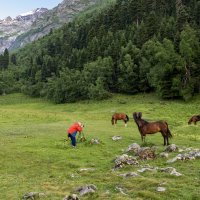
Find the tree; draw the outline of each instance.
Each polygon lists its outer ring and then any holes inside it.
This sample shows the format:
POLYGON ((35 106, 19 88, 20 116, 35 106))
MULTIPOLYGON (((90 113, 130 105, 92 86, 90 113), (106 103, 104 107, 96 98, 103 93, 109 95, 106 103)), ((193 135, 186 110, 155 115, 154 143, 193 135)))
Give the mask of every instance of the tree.
POLYGON ((182 67, 183 62, 180 56, 175 51, 173 43, 169 40, 164 38, 163 43, 159 42, 155 40, 156 41, 149 41, 147 46, 145 47, 146 49, 144 53, 144 56, 146 53, 146 59, 147 61, 150 56, 154 59, 150 59, 149 70, 149 74, 147 71, 147 74, 148 80, 151 86, 155 88, 158 95, 163 98, 176 98, 181 96, 180 92, 181 82, 181 77, 180 75, 182 71, 181 65, 182 67))
POLYGON ((119 93, 120 92, 131 93, 137 93, 139 90, 138 85, 139 81, 139 77, 138 73, 139 69, 139 64, 138 57, 139 59, 140 50, 133 45, 131 41, 130 40, 126 47, 122 47, 121 50, 121 55, 119 67, 118 84, 117 84, 119 93))
POLYGON ((0 55, 0 68, 3 69, 7 69, 9 64, 9 52, 7 48, 4 50, 4 51, 3 55, 0 55))
POLYGON ((194 94, 195 86, 198 91, 200 91, 200 84, 199 79, 200 81, 200 75, 199 77, 200 70, 198 66, 196 66, 195 62, 198 58, 199 57, 200 49, 199 40, 194 29, 193 29, 188 25, 186 25, 184 29, 181 33, 180 40, 181 38, 179 49, 180 47, 180 53, 184 61, 184 67, 183 65, 184 72, 182 88, 183 97, 188 100, 194 94))

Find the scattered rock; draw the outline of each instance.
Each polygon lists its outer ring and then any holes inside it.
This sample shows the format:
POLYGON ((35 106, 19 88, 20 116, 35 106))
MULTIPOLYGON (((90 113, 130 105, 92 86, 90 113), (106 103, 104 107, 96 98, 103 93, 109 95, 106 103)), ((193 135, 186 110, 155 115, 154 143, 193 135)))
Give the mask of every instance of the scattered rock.
POLYGON ((90 144, 100 144, 101 143, 99 139, 95 138, 93 138, 92 140, 91 138, 90 144))
POLYGON ((158 192, 165 192, 166 190, 166 188, 164 187, 157 187, 156 190, 158 192))
POLYGON ((115 168, 121 168, 125 165, 137 165, 139 164, 136 158, 132 156, 128 156, 127 154, 124 154, 116 158, 115 163, 115 168))
POLYGON ((163 181, 159 183, 159 186, 162 186, 167 184, 167 182, 165 181, 163 181))
POLYGON ((168 158, 169 154, 166 152, 162 152, 161 154, 160 152, 160 157, 167 158, 168 158))
POLYGON ((165 168, 159 168, 159 171, 169 173, 170 173, 176 168, 171 167, 167 167, 165 168))
POLYGON ((144 160, 155 159, 156 156, 155 151, 153 148, 147 147, 143 147, 139 149, 136 155, 137 155, 141 158, 140 159, 144 160))
POLYGON ((191 147, 189 147, 184 150, 186 151, 192 151, 194 149, 191 147))
POLYGON ((135 172, 129 172, 127 173, 118 175, 126 178, 129 177, 135 177, 140 176, 135 172))
POLYGON ((78 196, 76 194, 72 194, 67 196, 62 200, 79 200, 78 196))
POLYGON ((157 168, 151 167, 145 167, 143 168, 142 168, 138 170, 137 171, 141 173, 145 172, 146 171, 151 171, 156 172, 158 168, 156 167, 157 168))
POLYGON ((141 147, 139 147, 141 146, 136 143, 132 143, 134 144, 129 145, 126 151, 127 152, 132 152, 137 153, 141 147))
POLYGON ((177 160, 195 160, 195 154, 189 153, 190 154, 186 153, 184 154, 179 154, 176 156, 177 160))
POLYGON ((121 187, 116 186, 116 188, 115 189, 120 192, 120 193, 124 195, 129 195, 125 193, 121 187))
POLYGON ((176 161, 179 160, 194 160, 200 158, 200 150, 196 150, 198 151, 192 151, 187 153, 181 154, 179 154, 175 157, 167 161, 167 163, 171 163, 176 161))
POLYGON ((169 160, 167 160, 167 163, 172 163, 176 161, 177 161, 177 157, 175 157, 169 160))
POLYGON ((30 200, 28 199, 32 200, 35 200, 41 198, 39 197, 43 197, 46 195, 44 193, 34 192, 30 192, 25 194, 24 195, 22 198, 22 200, 30 200))
POLYGON ((165 152, 173 152, 178 151, 178 147, 174 144, 172 144, 168 146, 167 147, 165 150, 165 152))
POLYGON ((176 169, 172 167, 168 167, 166 168, 160 168, 159 171, 171 174, 172 175, 178 176, 182 176, 182 174, 176 171, 176 169))
POLYGON ((93 168, 82 168, 78 171, 82 172, 87 171, 95 171, 95 169, 93 168))
POLYGON ((97 189, 97 187, 95 185, 91 184, 89 185, 87 185, 79 187, 76 191, 80 193, 79 194, 82 196, 85 195, 89 193, 95 193, 97 189))
POLYGON ((179 149, 178 152, 183 152, 184 150, 183 149, 179 149))
POLYGON ((123 138, 120 136, 113 136, 112 139, 114 141, 121 140, 123 138))
POLYGON ((169 174, 177 176, 181 176, 183 175, 175 170, 174 170, 169 174))

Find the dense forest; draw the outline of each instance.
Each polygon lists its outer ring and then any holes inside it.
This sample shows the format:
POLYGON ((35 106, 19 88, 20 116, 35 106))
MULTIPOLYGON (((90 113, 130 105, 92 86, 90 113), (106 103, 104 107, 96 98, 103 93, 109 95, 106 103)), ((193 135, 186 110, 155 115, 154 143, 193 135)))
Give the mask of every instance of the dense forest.
POLYGON ((196 0, 116 0, 106 4, 106 6, 90 11, 83 13, 72 22, 65 25, 60 29, 52 31, 46 36, 12 53, 6 49, 0 57, 0 93, 2 94, 19 91, 34 97, 45 97, 52 100, 57 103, 74 102, 78 100, 89 99, 99 99, 109 98, 112 93, 120 93, 133 94, 147 92, 155 92, 159 97, 167 99, 178 99, 190 100, 195 94, 200 93, 200 46, 199 42, 200 34, 200 1, 196 0))

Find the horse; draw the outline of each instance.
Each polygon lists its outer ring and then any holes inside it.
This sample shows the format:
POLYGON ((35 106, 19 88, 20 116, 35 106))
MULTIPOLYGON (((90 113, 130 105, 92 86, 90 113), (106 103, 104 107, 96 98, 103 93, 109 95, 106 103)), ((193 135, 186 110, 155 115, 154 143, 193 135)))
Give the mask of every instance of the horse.
POLYGON ((193 122, 196 126, 196 122, 199 121, 200 121, 200 114, 196 115, 194 115, 189 119, 188 124, 191 124, 193 122))
POLYGON ((164 146, 169 144, 168 138, 171 138, 172 136, 172 135, 168 127, 168 126, 167 122, 163 121, 149 122, 141 118, 142 117, 142 113, 140 112, 134 112, 133 114, 133 118, 138 127, 138 129, 140 133, 142 141, 145 142, 145 138, 147 134, 153 134, 159 132, 162 134, 164 141, 164 146))
POLYGON ((127 125, 128 120, 129 122, 129 118, 127 114, 123 113, 114 113, 112 116, 111 123, 112 121, 112 125, 113 125, 117 124, 117 120, 123 120, 125 124, 125 128, 127 125))

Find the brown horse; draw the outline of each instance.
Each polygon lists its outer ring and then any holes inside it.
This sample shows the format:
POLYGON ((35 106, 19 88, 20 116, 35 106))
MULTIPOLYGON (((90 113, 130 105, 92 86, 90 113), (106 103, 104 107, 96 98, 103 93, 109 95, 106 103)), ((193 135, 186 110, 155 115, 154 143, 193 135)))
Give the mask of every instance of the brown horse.
POLYGON ((142 141, 145 142, 146 133, 147 134, 153 134, 158 132, 162 132, 161 133, 164 139, 164 145, 169 145, 168 137, 169 138, 173 137, 172 136, 172 135, 168 127, 168 126, 167 122, 164 121, 148 122, 142 119, 141 120, 142 114, 141 112, 138 113, 134 112, 133 114, 133 118, 136 123, 138 127, 139 133, 140 131, 142 141))
POLYGON ((200 114, 196 115, 194 115, 189 119, 188 124, 191 124, 193 122, 196 126, 196 122, 199 121, 200 121, 200 114))
POLYGON ((125 124, 126 127, 127 125, 127 123, 129 120, 128 114, 127 116, 125 113, 114 113, 112 116, 111 123, 112 121, 112 125, 113 125, 117 124, 117 120, 123 120, 125 124))

